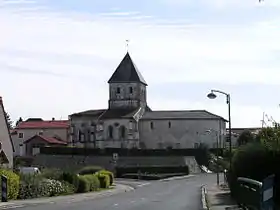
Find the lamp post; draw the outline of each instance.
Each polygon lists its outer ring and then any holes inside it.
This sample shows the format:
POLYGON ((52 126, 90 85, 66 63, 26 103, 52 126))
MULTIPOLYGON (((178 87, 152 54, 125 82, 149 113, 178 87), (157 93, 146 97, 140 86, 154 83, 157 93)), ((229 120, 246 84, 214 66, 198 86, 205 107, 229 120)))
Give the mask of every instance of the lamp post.
POLYGON ((219 142, 218 131, 210 129, 211 130, 206 130, 207 133, 211 133, 213 132, 215 133, 216 143, 216 165, 217 173, 216 171, 217 179, 217 184, 219 187, 219 172, 218 163, 219 153, 218 155, 219 142))
POLYGON ((226 97, 226 102, 228 106, 228 114, 229 130, 229 144, 230 160, 230 164, 229 162, 230 166, 229 165, 230 169, 231 172, 232 164, 232 156, 231 158, 232 152, 232 140, 231 135, 232 137, 231 128, 231 107, 230 98, 230 94, 224 92, 219 90, 211 90, 211 92, 206 96, 210 99, 214 99, 218 96, 214 93, 219 93, 225 95, 226 97))

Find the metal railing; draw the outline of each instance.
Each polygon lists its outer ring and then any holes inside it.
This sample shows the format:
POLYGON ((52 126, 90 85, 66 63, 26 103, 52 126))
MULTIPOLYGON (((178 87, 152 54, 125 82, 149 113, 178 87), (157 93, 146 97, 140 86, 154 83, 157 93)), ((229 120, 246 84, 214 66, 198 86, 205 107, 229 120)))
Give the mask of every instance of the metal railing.
POLYGON ((274 210, 273 195, 274 175, 271 175, 263 180, 262 182, 248 178, 240 177, 237 180, 237 191, 236 200, 239 206, 243 208, 243 209, 262 210, 274 210))

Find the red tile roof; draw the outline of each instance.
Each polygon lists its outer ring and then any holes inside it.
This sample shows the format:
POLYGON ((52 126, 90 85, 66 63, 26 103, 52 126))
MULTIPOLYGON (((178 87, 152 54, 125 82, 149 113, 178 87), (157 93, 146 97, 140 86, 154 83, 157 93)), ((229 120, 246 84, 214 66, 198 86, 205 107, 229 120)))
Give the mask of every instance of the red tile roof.
POLYGON ((67 120, 51 120, 49 121, 24 121, 20 123, 19 124, 15 129, 33 129, 50 128, 69 128, 70 124, 71 123, 67 120))
POLYGON ((47 137, 40 135, 36 135, 26 140, 24 143, 27 143, 32 140, 36 138, 40 138, 42 140, 50 144, 55 144, 66 145, 67 143, 54 137, 47 137))

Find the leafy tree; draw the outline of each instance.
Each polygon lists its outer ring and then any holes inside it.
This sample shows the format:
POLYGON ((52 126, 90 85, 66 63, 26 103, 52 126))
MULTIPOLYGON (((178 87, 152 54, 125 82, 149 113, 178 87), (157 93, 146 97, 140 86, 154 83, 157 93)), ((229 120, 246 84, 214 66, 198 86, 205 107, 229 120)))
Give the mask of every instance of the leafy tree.
POLYGON ((264 145, 268 148, 273 149, 280 149, 280 126, 278 123, 274 123, 274 126, 272 127, 268 127, 262 128, 258 134, 257 133, 256 140, 264 145))
POLYGON ((250 130, 244 130, 240 135, 238 139, 237 140, 239 146, 244 145, 250 142, 253 142, 255 139, 255 137, 250 130))
POLYGON ((8 128, 11 129, 13 128, 13 121, 11 120, 10 115, 6 112, 5 111, 5 116, 8 124, 8 128))
POLYGON ((209 166, 209 162, 211 158, 210 152, 208 146, 205 144, 201 143, 197 149, 196 157, 195 157, 197 162, 199 165, 203 165, 207 167, 209 166))
POLYGON ((23 121, 22 117, 20 117, 19 120, 16 121, 16 125, 17 127, 19 123, 23 121))

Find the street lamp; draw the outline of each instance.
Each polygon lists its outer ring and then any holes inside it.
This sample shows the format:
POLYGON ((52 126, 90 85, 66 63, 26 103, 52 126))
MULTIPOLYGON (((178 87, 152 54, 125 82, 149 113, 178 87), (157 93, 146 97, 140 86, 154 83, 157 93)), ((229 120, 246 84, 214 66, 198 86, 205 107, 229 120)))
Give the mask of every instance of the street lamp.
POLYGON ((226 97, 226 102, 228 105, 228 114, 229 130, 229 144, 230 160, 230 170, 231 172, 232 164, 232 144, 231 135, 232 137, 231 128, 231 113, 230 98, 230 94, 224 92, 219 90, 211 90, 211 92, 206 96, 210 99, 214 99, 218 96, 214 93, 219 93, 225 95, 226 97))
POLYGON ((218 163, 219 153, 218 155, 219 142, 218 131, 211 129, 205 131, 208 133, 212 133, 213 132, 215 133, 216 141, 216 169, 217 171, 216 170, 217 178, 217 184, 219 187, 219 172, 218 163))

